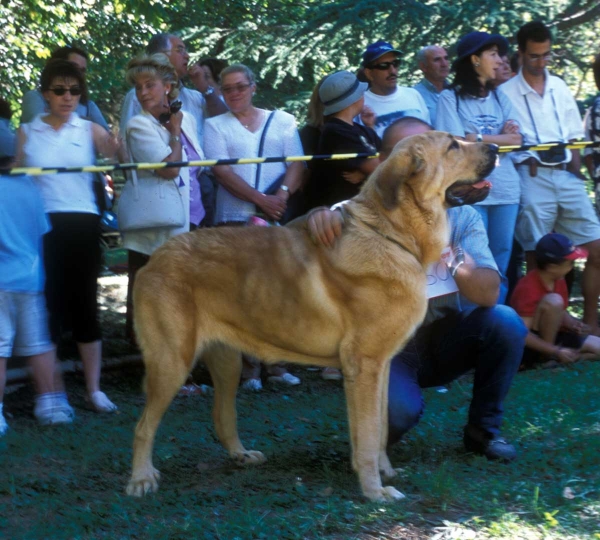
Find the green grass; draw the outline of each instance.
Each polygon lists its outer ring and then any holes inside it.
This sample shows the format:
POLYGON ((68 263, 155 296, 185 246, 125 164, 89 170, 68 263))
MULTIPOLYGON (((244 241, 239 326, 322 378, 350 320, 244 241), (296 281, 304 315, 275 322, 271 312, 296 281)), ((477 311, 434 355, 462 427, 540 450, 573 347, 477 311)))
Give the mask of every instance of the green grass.
POLYGON ((121 406, 118 415, 101 416, 84 409, 82 380, 72 375, 66 382, 78 417, 72 426, 39 428, 31 416, 32 390, 26 386, 4 398, 11 428, 0 441, 0 537, 26 539, 59 538, 145 539, 354 538, 464 538, 600 538, 600 363, 582 363, 566 368, 519 373, 506 403, 505 435, 519 447, 519 461, 510 465, 488 463, 485 459, 464 454, 461 445, 461 431, 469 406, 470 384, 468 378, 452 385, 446 395, 426 390, 427 410, 420 424, 391 452, 391 462, 402 470, 393 484, 408 496, 404 501, 386 506, 362 501, 355 475, 351 471, 342 384, 319 380, 318 373, 296 368, 304 383, 288 390, 268 388, 261 394, 240 394, 238 400, 240 432, 247 447, 263 451, 270 461, 255 469, 234 468, 216 439, 210 420, 211 398, 203 396, 177 397, 159 429, 153 460, 163 475, 159 492, 144 499, 131 499, 123 493, 130 470, 132 433, 145 401, 140 389, 141 369, 133 368, 105 373, 105 391, 121 406))

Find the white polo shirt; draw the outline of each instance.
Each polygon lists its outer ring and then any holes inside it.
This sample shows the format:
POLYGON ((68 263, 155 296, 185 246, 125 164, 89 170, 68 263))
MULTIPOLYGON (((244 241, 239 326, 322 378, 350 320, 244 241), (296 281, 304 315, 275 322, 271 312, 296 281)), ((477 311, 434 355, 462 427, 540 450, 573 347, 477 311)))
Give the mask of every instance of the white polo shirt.
MULTIPOLYGON (((519 124, 525 145, 559 141, 566 142, 584 137, 581 116, 575 100, 565 82, 561 79, 545 71, 545 87, 543 96, 539 95, 525 80, 521 71, 516 76, 500 86, 498 91, 504 93, 511 101, 516 120, 519 124)), ((515 158, 515 162, 521 162, 530 157, 539 158, 535 152, 519 152, 515 158)), ((571 158, 571 152, 567 149, 565 162, 569 162, 571 158)))

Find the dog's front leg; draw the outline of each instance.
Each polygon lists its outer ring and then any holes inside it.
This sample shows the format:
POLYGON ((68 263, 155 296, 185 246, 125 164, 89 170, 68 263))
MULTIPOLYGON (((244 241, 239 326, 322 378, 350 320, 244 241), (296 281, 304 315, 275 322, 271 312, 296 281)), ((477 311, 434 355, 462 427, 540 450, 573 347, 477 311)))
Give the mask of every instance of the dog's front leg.
MULTIPOLYGON (((389 360, 375 359, 355 354, 351 358, 341 359, 344 371, 344 382, 347 400, 352 450, 352 465, 358 476, 364 496, 373 501, 386 501, 402 499, 404 495, 391 486, 382 486, 380 471, 380 456, 382 441, 383 420, 382 405, 382 392, 388 388, 383 379, 389 376, 388 370, 389 360)), ((387 465, 391 468, 389 461, 386 456, 387 465)))

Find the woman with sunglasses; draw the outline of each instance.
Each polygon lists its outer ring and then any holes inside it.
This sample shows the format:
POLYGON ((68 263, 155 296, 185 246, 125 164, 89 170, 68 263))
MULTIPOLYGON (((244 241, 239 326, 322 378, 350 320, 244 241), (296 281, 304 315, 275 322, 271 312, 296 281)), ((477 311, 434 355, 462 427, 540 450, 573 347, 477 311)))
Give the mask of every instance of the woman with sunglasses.
MULTIPOLYGON (((229 112, 206 120, 204 140, 205 151, 208 159, 223 159, 266 156, 295 156, 304 154, 293 116, 282 111, 269 111, 255 106, 252 101, 257 88, 253 72, 244 64, 234 64, 221 71, 221 91, 229 112)), ((246 225, 251 217, 258 213, 273 223, 281 221, 284 217, 290 196, 301 188, 305 164, 299 162, 291 163, 277 163, 249 164, 231 166, 223 165, 212 167, 219 184, 217 194, 216 225, 241 226, 246 225), (272 193, 266 193, 273 186, 272 193)), ((260 391, 262 387, 260 375, 260 361, 245 356, 242 375, 242 387, 252 391, 260 391)), ((300 384, 300 380, 288 372, 284 366, 273 365, 268 368, 269 381, 290 385, 300 384)))
MULTIPOLYGON (((439 97, 435 126, 437 130, 448 132, 461 139, 472 142, 482 142, 500 145, 521 145, 522 139, 511 103, 503 92, 494 90, 497 70, 502 64, 501 57, 507 54, 508 42, 501 35, 492 35, 485 32, 471 32, 460 40, 457 48, 458 56, 452 66, 455 76, 451 89, 444 90, 439 97)), ((500 272, 505 277, 510 258, 519 205, 520 191, 520 179, 510 156, 510 153, 500 154, 500 164, 488 177, 494 187, 486 199, 474 206, 481 216, 488 235, 490 249, 500 272)), ((498 303, 503 304, 506 299, 507 287, 502 283, 498 303)))
MULTIPOLYGON (((43 199, 45 209, 53 228, 44 238, 44 263, 46 274, 46 295, 52 342, 57 343, 65 329, 71 328, 83 363, 88 401, 96 412, 111 412, 117 408, 100 389, 100 377, 102 353, 101 337, 97 307, 97 280, 101 264, 99 214, 93 187, 93 173, 43 174, 34 177, 43 199)), ((40 114, 30 123, 21 125, 18 132, 17 159, 18 166, 37 167, 79 167, 93 164, 97 153, 113 158, 119 146, 118 140, 97 124, 80 118, 75 111, 86 88, 83 74, 73 63, 63 60, 53 60, 48 62, 41 75, 41 91, 48 104, 49 112, 40 114)))

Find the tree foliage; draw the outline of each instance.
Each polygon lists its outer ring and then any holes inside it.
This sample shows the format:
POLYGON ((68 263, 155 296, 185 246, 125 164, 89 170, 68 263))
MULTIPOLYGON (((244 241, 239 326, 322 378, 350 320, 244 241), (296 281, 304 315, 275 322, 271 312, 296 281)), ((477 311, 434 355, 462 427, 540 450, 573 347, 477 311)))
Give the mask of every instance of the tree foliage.
POLYGON ((36 85, 40 70, 54 47, 77 41, 94 56, 88 71, 92 96, 111 119, 115 121, 121 99, 127 88, 123 79, 123 69, 128 60, 140 52, 152 33, 167 30, 179 31, 195 53, 194 58, 213 56, 250 65, 258 74, 260 83, 260 102, 271 107, 284 107, 302 117, 304 105, 315 83, 326 74, 339 69, 357 69, 361 53, 367 44, 378 39, 386 39, 405 52, 400 77, 404 84, 413 84, 420 78, 414 56, 421 46, 439 42, 452 50, 460 36, 474 29, 502 33, 516 47, 514 37, 519 26, 530 20, 541 19, 554 29, 557 58, 553 71, 564 77, 579 99, 584 100, 595 93, 589 65, 598 51, 597 38, 600 32, 600 5, 597 0, 517 0, 513 1, 483 0, 472 2, 468 0, 344 0, 324 3, 315 0, 233 0, 226 2, 211 0, 173 0, 167 3, 157 0, 4 0, 0 8, 0 64, 3 93, 17 107, 23 93, 36 85))

